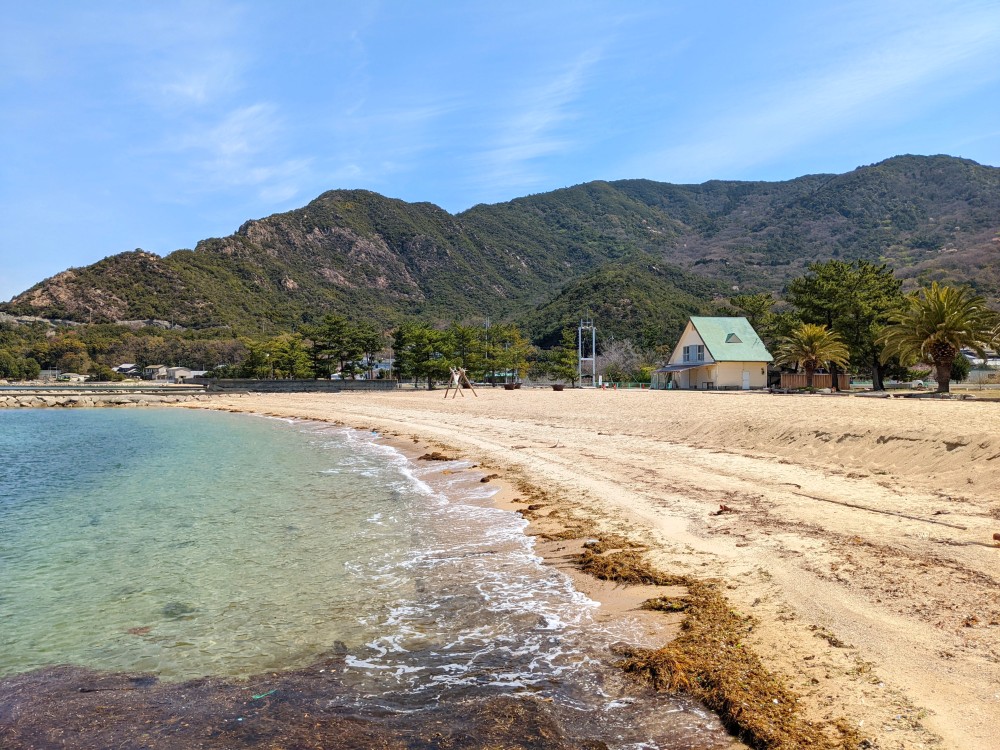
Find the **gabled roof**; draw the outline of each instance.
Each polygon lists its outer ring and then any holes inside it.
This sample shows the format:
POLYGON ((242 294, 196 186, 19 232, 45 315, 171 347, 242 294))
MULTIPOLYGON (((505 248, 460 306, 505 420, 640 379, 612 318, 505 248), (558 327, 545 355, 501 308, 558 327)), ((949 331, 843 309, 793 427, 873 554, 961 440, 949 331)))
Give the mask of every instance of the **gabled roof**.
POLYGON ((770 362, 773 358, 749 322, 745 317, 691 317, 690 322, 700 336, 712 358, 716 361, 770 362))

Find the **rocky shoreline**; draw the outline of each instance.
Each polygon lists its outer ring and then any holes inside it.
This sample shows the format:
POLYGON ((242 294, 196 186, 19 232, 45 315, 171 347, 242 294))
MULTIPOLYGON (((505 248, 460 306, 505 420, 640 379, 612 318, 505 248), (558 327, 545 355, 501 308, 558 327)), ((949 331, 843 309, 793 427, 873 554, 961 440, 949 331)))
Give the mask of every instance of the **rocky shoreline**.
POLYGON ((60 408, 121 407, 155 406, 209 400, 210 396, 204 393, 189 394, 145 394, 141 393, 125 394, 81 393, 67 394, 36 393, 32 394, 22 394, 0 395, 0 408, 60 408))

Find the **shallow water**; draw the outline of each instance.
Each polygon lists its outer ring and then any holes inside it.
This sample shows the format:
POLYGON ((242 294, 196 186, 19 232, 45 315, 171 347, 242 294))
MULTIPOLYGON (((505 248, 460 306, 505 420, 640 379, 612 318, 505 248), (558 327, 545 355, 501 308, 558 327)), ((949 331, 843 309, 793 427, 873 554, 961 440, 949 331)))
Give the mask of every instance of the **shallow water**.
POLYGON ((0 666, 0 677, 60 663, 102 670, 148 672, 173 683, 204 675, 235 678, 307 666, 334 652, 340 684, 327 703, 364 716, 464 710, 460 706, 512 696, 545 701, 544 714, 575 737, 598 738, 613 747, 723 747, 729 744, 712 717, 698 707, 638 690, 610 665, 609 644, 636 636, 630 625, 598 626, 592 616, 597 605, 573 589, 568 579, 536 558, 519 516, 492 507, 489 487, 463 464, 409 462, 375 435, 314 423, 291 423, 236 415, 174 410, 22 410, 0 413, 0 666))

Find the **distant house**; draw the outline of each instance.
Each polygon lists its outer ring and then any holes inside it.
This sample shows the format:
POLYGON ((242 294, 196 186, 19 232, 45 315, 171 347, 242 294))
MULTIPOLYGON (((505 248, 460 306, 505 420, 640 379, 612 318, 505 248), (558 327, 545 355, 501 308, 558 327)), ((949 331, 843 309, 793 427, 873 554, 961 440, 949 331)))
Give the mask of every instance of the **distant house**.
POLYGON ((171 367, 167 369, 167 380, 176 383, 182 382, 192 376, 192 370, 184 367, 171 367))
POLYGON ((183 383, 193 378, 204 377, 207 372, 203 370, 193 370, 189 368, 181 367, 169 367, 167 371, 166 379, 174 383, 183 383))
POLYGON ((167 380, 167 368, 165 365, 157 364, 155 365, 150 365, 143 368, 142 378, 149 380, 167 380))
POLYGON ((56 380, 62 373, 62 371, 57 369, 41 369, 39 375, 39 379, 43 381, 56 380))
POLYGON ((773 359, 760 338, 745 317, 691 317, 688 322, 666 366, 654 371, 651 386, 660 389, 670 388, 708 390, 714 389, 745 390, 767 387, 767 366, 773 359))
POLYGON ((142 368, 133 363, 123 363, 114 368, 113 371, 128 377, 140 377, 143 373, 142 368))
POLYGON ((987 349, 983 352, 988 356, 984 359, 980 357, 972 348, 963 348, 961 352, 970 362, 975 369, 1000 369, 1000 353, 987 349))
POLYGON ((87 380, 87 376, 82 374, 74 373, 61 373, 56 380, 64 382, 84 382, 87 380))

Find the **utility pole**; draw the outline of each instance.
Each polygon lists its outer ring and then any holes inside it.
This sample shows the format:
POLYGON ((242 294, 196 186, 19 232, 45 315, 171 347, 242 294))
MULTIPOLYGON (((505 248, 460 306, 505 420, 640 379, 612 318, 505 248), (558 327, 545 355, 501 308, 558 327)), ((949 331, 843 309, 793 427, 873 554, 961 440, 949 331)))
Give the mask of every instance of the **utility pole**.
POLYGON ((578 373, 580 382, 582 387, 584 378, 589 375, 592 387, 596 387, 596 328, 591 320, 581 319, 578 328, 578 373), (589 369, 589 373, 584 371, 589 369))
POLYGON ((485 343, 484 352, 485 356, 484 377, 487 377, 487 373, 489 373, 488 379, 492 387, 496 387, 495 377, 490 368, 491 368, 489 356, 489 344, 490 318, 487 316, 485 320, 485 343))

